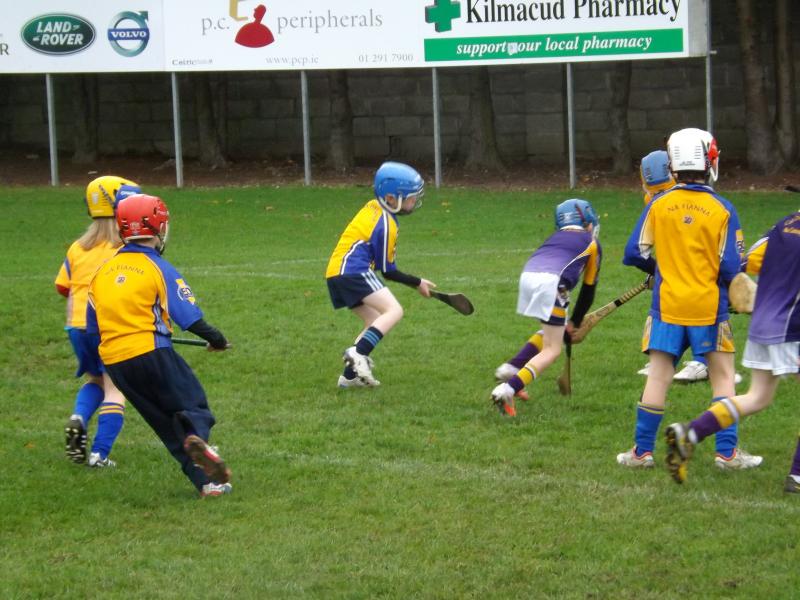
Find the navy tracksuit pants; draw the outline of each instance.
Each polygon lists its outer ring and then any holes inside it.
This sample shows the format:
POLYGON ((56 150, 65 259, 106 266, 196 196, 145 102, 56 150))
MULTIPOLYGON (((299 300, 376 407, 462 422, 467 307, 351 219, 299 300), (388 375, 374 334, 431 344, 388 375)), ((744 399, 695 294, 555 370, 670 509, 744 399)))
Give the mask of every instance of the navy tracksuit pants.
POLYGON ((215 419, 209 408, 204 390, 191 368, 172 347, 157 349, 124 361, 106 366, 112 381, 155 432, 172 455, 180 464, 183 471, 199 491, 210 480, 203 470, 194 464, 183 448, 184 438, 192 433, 207 441, 215 419))

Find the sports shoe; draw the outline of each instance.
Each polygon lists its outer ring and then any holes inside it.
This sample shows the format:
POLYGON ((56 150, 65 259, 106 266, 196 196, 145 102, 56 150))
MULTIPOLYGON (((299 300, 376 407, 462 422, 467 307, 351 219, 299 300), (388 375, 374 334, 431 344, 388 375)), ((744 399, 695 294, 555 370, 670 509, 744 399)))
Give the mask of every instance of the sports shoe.
POLYGON ((784 491, 788 493, 800 494, 800 481, 793 476, 792 475, 788 475, 785 481, 784 487, 784 491))
POLYGON ((648 469, 654 467, 654 460, 651 452, 645 452, 641 454, 638 454, 635 446, 628 451, 618 454, 616 458, 617 462, 622 466, 633 468, 641 468, 648 469))
POLYGON ((222 484, 211 482, 203 486, 200 494, 201 498, 221 496, 232 492, 232 485, 229 483, 222 483, 222 484))
POLYGON ((354 377, 353 379, 347 379, 344 375, 340 375, 337 384, 339 388, 362 387, 370 387, 358 377, 354 377))
POLYGON ((502 415, 506 415, 510 417, 516 417, 516 411, 514 405, 514 400, 515 390, 507 383, 501 383, 495 387, 491 394, 492 401, 502 415))
POLYGON ((82 464, 86 462, 87 454, 86 448, 87 442, 87 433, 83 421, 79 418, 75 416, 70 418, 65 427, 66 443, 66 455, 73 463, 82 464))
POLYGON ((650 364, 648 361, 643 368, 637 371, 637 374, 644 376, 649 376, 650 364))
POLYGON ((186 437, 184 444, 184 449, 194 463, 204 471, 215 483, 224 484, 229 482, 231 476, 231 472, 224 461, 214 449, 198 436, 193 434, 186 437))
POLYGON ((684 363, 684 368, 673 376, 673 380, 684 383, 689 383, 708 379, 708 370, 706 365, 698 361, 692 360, 684 363))
POLYGON ((758 467, 763 461, 763 456, 752 455, 740 448, 736 448, 731 456, 727 458, 718 453, 715 455, 715 465, 722 470, 743 470, 758 467))
POLYGON ((353 369, 364 384, 370 386, 376 386, 381 384, 374 377, 371 369, 374 364, 371 358, 365 355, 358 353, 354 345, 344 350, 343 359, 346 365, 353 369))
POLYGON ((678 483, 682 483, 686 480, 687 474, 687 464, 692 455, 694 446, 688 439, 688 424, 674 423, 666 427, 665 434, 667 448, 666 465, 673 479, 678 483))
POLYGON ((495 371, 495 380, 498 382, 506 382, 514 376, 516 375, 519 369, 513 365, 509 363, 502 363, 495 371))
POLYGON ((92 452, 89 457, 87 464, 88 467, 95 468, 112 468, 117 466, 116 462, 108 458, 102 458, 99 453, 92 452))
POLYGON ((738 385, 738 384, 742 382, 742 376, 738 372, 734 374, 734 384, 738 385))

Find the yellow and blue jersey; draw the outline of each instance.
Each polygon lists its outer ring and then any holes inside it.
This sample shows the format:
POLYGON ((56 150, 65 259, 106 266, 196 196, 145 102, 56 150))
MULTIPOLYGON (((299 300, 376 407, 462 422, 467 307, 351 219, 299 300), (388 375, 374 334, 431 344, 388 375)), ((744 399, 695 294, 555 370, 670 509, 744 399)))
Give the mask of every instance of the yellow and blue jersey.
POLYGON ((681 184, 657 195, 645 208, 627 242, 623 262, 655 275, 650 314, 666 323, 688 326, 712 325, 728 318, 727 286, 740 270, 743 258, 743 236, 738 216, 732 204, 708 186, 696 184, 681 184))
POLYGON ((602 257, 602 249, 598 241, 591 233, 580 227, 567 227, 553 233, 529 258, 523 268, 523 272, 533 272, 554 274, 559 276, 559 284, 569 290, 574 289, 582 276, 583 282, 588 285, 596 285, 600 269, 602 257))
POLYGON ((97 269, 115 254, 117 248, 109 242, 104 242, 88 250, 84 249, 76 240, 69 248, 65 259, 55 279, 55 284, 58 289, 67 296, 67 306, 66 329, 82 329, 86 327, 86 311, 89 285, 97 269))
POLYGON ((372 270, 379 270, 384 273, 396 270, 395 262, 398 225, 396 216, 383 209, 377 200, 373 199, 365 204, 344 230, 330 258, 325 275, 326 279, 342 275, 356 275, 372 270))
POLYGON ((160 256, 155 249, 130 243, 123 247, 98 270, 89 288, 89 304, 87 310, 87 331, 98 331, 101 338, 99 353, 105 365, 114 364, 149 352, 157 348, 171 347, 172 320, 185 330, 204 316, 190 288, 177 270, 160 256))

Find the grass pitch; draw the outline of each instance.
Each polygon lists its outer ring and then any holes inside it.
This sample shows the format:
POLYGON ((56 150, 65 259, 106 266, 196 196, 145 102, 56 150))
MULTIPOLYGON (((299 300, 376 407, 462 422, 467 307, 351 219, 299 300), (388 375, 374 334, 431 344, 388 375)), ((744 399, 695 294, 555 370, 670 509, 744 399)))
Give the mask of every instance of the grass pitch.
MULTIPOLYGON (((568 597, 572 598, 791 597, 798 585, 796 520, 800 514, 800 499, 781 492, 797 437, 796 384, 782 382, 773 408, 742 423, 742 445, 766 458, 761 469, 725 474, 713 468, 713 441, 702 444, 691 464, 687 485, 674 485, 663 466, 664 442, 657 445, 658 470, 636 473, 617 466, 614 455, 631 447, 636 405, 645 380, 635 373, 647 359, 637 349, 649 300, 645 293, 605 320, 573 353, 573 397, 559 397, 556 387, 561 361, 530 387, 531 402, 519 404, 517 420, 502 419, 488 401, 494 367, 515 353, 537 324, 514 314, 518 274, 527 256, 553 229, 553 206, 572 194, 590 199, 601 216, 604 257, 596 308, 643 279, 638 271, 620 264, 624 243, 641 209, 641 194, 625 191, 554 193, 430 190, 420 211, 400 220, 399 267, 437 282, 440 290, 466 292, 477 308, 470 318, 401 286, 392 286, 407 315, 373 353, 382 387, 372 390, 337 390, 342 354, 360 328, 354 315, 331 309, 322 273, 339 233, 370 195, 370 188, 266 188, 160 191, 172 211, 172 230, 167 255, 192 286, 209 321, 223 330, 236 347, 217 355, 192 347, 178 347, 202 380, 218 420, 212 439, 235 472, 233 495, 200 501, 171 458, 131 406, 114 452, 117 470, 93 471, 66 461, 62 431, 79 385, 63 325, 64 303, 52 283, 67 247, 88 224, 79 189, 6 189, 0 192, 2 264, 0 416, 0 568, 3 597, 246 598, 568 597)), ((744 224, 748 246, 779 218, 797 208, 797 195, 730 193, 744 224)), ((710 386, 702 383, 672 389, 664 423, 695 417, 710 401, 710 386)), ((733 317, 738 349, 743 348, 748 317, 733 317)))

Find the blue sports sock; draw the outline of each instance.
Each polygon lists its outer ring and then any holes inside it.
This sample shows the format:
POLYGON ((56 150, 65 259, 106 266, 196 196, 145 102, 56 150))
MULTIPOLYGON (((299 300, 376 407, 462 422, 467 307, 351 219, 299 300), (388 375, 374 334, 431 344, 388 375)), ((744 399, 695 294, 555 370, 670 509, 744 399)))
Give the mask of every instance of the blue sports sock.
POLYGON ((640 402, 637 407, 637 417, 635 435, 636 452, 640 455, 645 452, 653 452, 656 438, 660 424, 664 415, 664 409, 657 408, 645 405, 640 402))
POLYGON ((363 355, 369 355, 381 340, 384 335, 376 328, 371 326, 363 334, 356 344, 356 351, 363 355))
POLYGON ((73 413, 81 417, 83 420, 84 427, 88 427, 89 421, 102 402, 104 397, 104 392, 102 387, 92 382, 83 385, 78 392, 75 401, 73 413))
POLYGON ((124 421, 124 406, 113 402, 103 402, 100 406, 97 431, 93 441, 91 452, 96 452, 100 454, 102 458, 106 458, 110 453, 112 447, 122 428, 124 421))
MULTIPOLYGON (((730 458, 737 446, 738 442, 738 422, 734 422, 733 424, 726 428, 718 431, 715 436, 715 442, 716 452, 726 458, 730 458)), ((722 397, 712 398, 712 405, 723 398, 722 397)))
POLYGON ((692 360, 703 364, 707 366, 707 361, 704 355, 692 355, 692 360))

